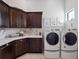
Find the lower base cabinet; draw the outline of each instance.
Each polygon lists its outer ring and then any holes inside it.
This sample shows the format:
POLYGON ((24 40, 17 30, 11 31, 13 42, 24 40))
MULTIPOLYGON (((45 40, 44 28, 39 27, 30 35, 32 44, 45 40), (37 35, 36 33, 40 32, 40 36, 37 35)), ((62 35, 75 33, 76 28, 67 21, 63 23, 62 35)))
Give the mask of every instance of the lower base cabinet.
POLYGON ((24 39, 16 40, 14 46, 15 57, 18 57, 24 54, 25 53, 42 53, 43 51, 43 42, 42 38, 26 38, 28 39, 24 39))
POLYGON ((7 45, 2 45, 4 46, 0 47, 0 59, 14 59, 14 56, 12 50, 12 46, 9 44, 5 44, 7 45))
POLYGON ((30 41, 30 47, 29 52, 32 53, 42 53, 43 51, 43 42, 41 38, 33 38, 29 39, 30 41))
POLYGON ((28 50, 29 46, 29 41, 26 39, 19 39, 21 40, 16 40, 14 46, 15 57, 17 57, 23 54, 28 52, 29 48, 28 50))
POLYGON ((16 57, 18 57, 26 53, 42 53, 43 51, 43 42, 42 38, 24 38, 26 39, 22 39, 16 40, 14 41, 4 45, 0 47, 0 59, 16 59, 16 57))

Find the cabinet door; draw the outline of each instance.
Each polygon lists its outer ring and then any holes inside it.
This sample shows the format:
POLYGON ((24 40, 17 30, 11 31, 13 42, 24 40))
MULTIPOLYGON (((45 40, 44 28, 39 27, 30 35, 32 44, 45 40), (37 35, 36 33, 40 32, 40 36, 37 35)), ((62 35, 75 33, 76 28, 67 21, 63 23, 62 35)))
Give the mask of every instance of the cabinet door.
POLYGON ((17 11, 15 9, 11 8, 10 9, 10 27, 13 28, 17 28, 17 21, 16 23, 17 19, 17 11))
POLYGON ((10 17, 8 16, 10 16, 9 11, 9 7, 3 3, 1 1, 0 4, 0 16, 1 22, 0 27, 7 27, 8 29, 9 25, 9 21, 10 17))
POLYGON ((42 26, 42 12, 29 12, 28 15, 28 28, 41 28, 42 26))
POLYGON ((19 40, 18 39, 15 43, 15 47, 14 45, 15 51, 15 57, 17 57, 21 55, 22 49, 22 42, 19 40))
POLYGON ((27 52, 28 52, 29 48, 29 43, 27 39, 19 39, 21 40, 17 40, 15 43, 15 48, 14 46, 15 50, 15 57, 17 57, 27 52))
POLYGON ((17 18, 16 22, 17 24, 17 28, 21 28, 22 19, 22 15, 21 11, 17 10, 17 18))
POLYGON ((18 10, 17 15, 17 27, 20 28, 26 28, 27 26, 27 14, 23 12, 18 10))
POLYGON ((22 15, 21 18, 22 16, 21 21, 21 28, 27 28, 27 17, 28 17, 27 13, 23 13, 22 11, 22 15))
POLYGON ((0 48, 0 55, 1 53, 0 58, 3 59, 7 59, 5 58, 9 59, 13 59, 12 55, 13 57, 11 46, 9 45, 4 45, 4 46, 0 48))
POLYGON ((10 19, 11 25, 11 27, 14 28, 26 28, 27 26, 27 14, 22 11, 17 9, 11 8, 10 11, 10 17, 11 21, 10 19))
POLYGON ((38 53, 42 52, 43 46, 42 39, 40 38, 41 39, 37 38, 32 39, 34 38, 30 39, 30 52, 38 53))
POLYGON ((30 52, 29 51, 29 40, 27 39, 22 39, 22 53, 30 52))

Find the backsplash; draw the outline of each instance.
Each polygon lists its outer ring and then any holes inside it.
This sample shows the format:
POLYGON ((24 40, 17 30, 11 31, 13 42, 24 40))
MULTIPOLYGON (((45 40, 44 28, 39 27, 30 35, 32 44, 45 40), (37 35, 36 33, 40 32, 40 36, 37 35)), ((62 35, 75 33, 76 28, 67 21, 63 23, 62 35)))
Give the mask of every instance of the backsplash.
POLYGON ((42 28, 26 28, 28 29, 22 28, 3 28, 5 29, 0 29, 0 38, 4 38, 6 36, 10 34, 18 33, 22 33, 30 35, 42 35, 42 28))

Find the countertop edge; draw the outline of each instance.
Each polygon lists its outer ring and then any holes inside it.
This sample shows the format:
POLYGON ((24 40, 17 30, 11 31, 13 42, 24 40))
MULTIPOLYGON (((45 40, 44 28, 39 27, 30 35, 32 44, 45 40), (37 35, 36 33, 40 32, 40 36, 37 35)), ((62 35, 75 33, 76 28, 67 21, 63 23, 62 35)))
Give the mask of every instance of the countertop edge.
POLYGON ((19 36, 21 37, 10 38, 0 39, 0 47, 13 41, 22 39, 27 38, 43 38, 43 36, 19 36))

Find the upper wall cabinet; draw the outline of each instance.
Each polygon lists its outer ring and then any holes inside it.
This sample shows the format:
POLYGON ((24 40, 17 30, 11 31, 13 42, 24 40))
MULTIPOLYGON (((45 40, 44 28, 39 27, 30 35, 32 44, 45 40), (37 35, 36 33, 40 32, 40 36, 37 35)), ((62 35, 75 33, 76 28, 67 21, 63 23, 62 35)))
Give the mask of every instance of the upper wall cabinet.
POLYGON ((0 27, 9 27, 9 8, 5 3, 4 5, 1 1, 0 4, 0 18, 1 22, 0 27))
POLYGON ((17 22, 16 20, 17 24, 17 28, 27 28, 27 18, 28 16, 26 15, 28 14, 22 11, 18 10, 17 11, 17 22))
POLYGON ((10 11, 10 27, 13 28, 27 28, 27 14, 17 9, 11 8, 10 11))
POLYGON ((0 15, 1 23, 0 27, 13 28, 41 28, 42 26, 42 12, 25 12, 21 10, 16 8, 10 7, 4 3, 2 2, 0 2, 0 15))
POLYGON ((28 28, 41 28, 42 26, 42 12, 28 12, 28 28))
POLYGON ((17 11, 15 9, 11 8, 10 9, 10 27, 13 28, 17 27, 17 21, 16 23, 17 19, 17 11))
POLYGON ((11 8, 10 11, 10 27, 13 28, 41 28, 42 26, 42 12, 26 12, 26 13, 16 9, 11 8))

